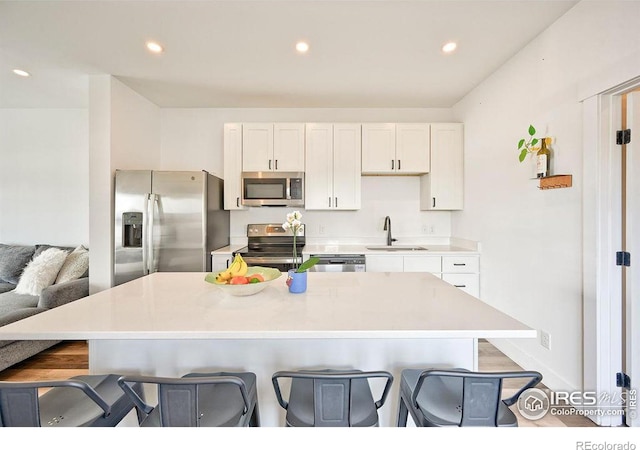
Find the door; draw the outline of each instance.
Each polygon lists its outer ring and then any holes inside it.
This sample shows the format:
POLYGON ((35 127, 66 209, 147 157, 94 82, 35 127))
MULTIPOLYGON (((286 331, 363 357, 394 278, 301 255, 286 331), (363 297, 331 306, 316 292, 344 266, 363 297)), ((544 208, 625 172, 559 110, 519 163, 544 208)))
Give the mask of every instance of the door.
POLYGON ((151 171, 126 171, 116 170, 115 176, 114 223, 114 284, 118 285, 140 277, 148 273, 146 269, 146 246, 148 231, 148 218, 146 212, 146 199, 151 190, 151 171))
POLYGON ((228 210, 242 210, 248 209, 241 204, 241 193, 242 157, 243 153, 242 148, 242 124, 224 124, 224 208, 228 210))
POLYGON ((248 123, 242 125, 242 144, 243 152, 242 165, 243 171, 251 172, 268 171, 272 171, 274 166, 273 157, 273 123, 248 123))
POLYGON ((395 135, 395 124, 391 123, 370 123, 368 124, 362 124, 362 173, 367 174, 394 174, 396 166, 395 149, 396 142, 395 135))
POLYGON ((622 250, 627 252, 631 255, 630 266, 622 266, 623 336, 623 366, 622 371, 628 375, 631 381, 631 388, 626 392, 628 399, 635 391, 636 401, 635 408, 627 409, 625 419, 628 426, 640 426, 640 419, 638 415, 637 394, 640 376, 640 241, 640 185, 640 89, 626 95, 626 118, 623 111, 623 124, 622 128, 631 130, 631 141, 622 147, 622 250))
POLYGON ((154 171, 152 175, 152 193, 154 193, 152 227, 153 239, 152 271, 171 272, 201 272, 206 270, 204 266, 206 247, 205 213, 206 209, 206 185, 205 180, 206 172, 188 172, 154 171))
POLYGON ((430 152, 431 158, 430 173, 421 176, 421 210, 459 210, 463 208, 463 165, 464 161, 463 154, 463 125, 459 123, 435 123, 431 125, 430 142, 430 152))
POLYGON ((426 123, 402 123, 396 125, 396 156, 397 164, 396 168, 398 173, 407 174, 420 174, 429 172, 430 164, 430 124, 426 123))
POLYGON ((273 160, 272 169, 276 171, 301 172, 305 171, 305 123, 276 123, 273 127, 273 160))
POLYGON ((333 128, 333 208, 339 210, 353 210, 360 209, 361 205, 361 126, 358 124, 335 124, 333 128))
POLYGON ((333 203, 333 125, 329 124, 315 124, 309 123, 306 128, 305 147, 307 166, 305 173, 305 209, 310 210, 323 210, 332 209, 333 203))

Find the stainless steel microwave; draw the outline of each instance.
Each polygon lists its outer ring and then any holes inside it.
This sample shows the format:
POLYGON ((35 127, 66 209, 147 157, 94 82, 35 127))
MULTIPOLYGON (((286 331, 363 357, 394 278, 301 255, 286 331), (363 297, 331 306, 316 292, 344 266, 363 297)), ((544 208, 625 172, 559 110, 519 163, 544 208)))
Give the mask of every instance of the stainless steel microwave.
POLYGON ((304 206, 304 172, 242 172, 242 204, 248 206, 284 206, 299 207, 304 206))

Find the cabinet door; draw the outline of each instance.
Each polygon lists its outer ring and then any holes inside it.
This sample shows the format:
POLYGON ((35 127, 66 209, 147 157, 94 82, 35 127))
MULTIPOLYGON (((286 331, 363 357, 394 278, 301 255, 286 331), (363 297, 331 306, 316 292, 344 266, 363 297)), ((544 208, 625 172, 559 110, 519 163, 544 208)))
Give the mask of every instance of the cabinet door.
POLYGON ((479 274, 462 274, 458 273, 454 274, 443 273, 442 276, 443 281, 444 281, 455 286, 469 294, 479 299, 479 274))
POLYGON ((422 272, 437 273, 439 274, 442 270, 442 258, 439 256, 404 256, 404 272, 422 272))
POLYGON ((400 123, 396 125, 396 169, 397 173, 408 174, 419 174, 429 172, 430 164, 430 125, 423 123, 400 123))
POLYGON ((458 123, 431 124, 431 165, 429 173, 421 176, 421 210, 458 210, 463 209, 463 177, 464 173, 463 166, 463 125, 458 123))
POLYGON ((313 124, 311 123, 306 125, 305 150, 305 154, 307 169, 305 172, 305 209, 310 210, 323 210, 332 209, 334 201, 333 196, 333 125, 329 124, 313 124))
POLYGON ((444 256, 442 259, 442 272, 453 273, 479 273, 479 256, 444 256))
POLYGON ((334 124, 333 130, 333 208, 339 210, 353 210, 360 209, 361 205, 361 126, 358 124, 334 124))
POLYGON ((212 261, 212 273, 216 273, 224 270, 228 268, 231 262, 232 257, 231 253, 216 253, 211 255, 212 261))
POLYGON ((273 157, 272 170, 278 171, 301 172, 305 172, 305 124, 301 123, 276 123, 273 127, 273 157))
POLYGON ((273 147, 274 143, 273 134, 273 124, 248 123, 243 125, 242 129, 243 163, 243 171, 253 172, 273 170, 274 165, 273 156, 273 147))
POLYGON ((366 272, 403 272, 403 256, 395 255, 366 255, 366 272))
POLYGON ((396 166, 395 147, 396 143, 395 134, 395 124, 391 123, 379 123, 373 124, 362 124, 362 174, 395 174, 396 166))
POLYGON ((241 197, 242 148, 242 124, 224 124, 224 208, 227 210, 242 210, 247 208, 241 205, 241 197))

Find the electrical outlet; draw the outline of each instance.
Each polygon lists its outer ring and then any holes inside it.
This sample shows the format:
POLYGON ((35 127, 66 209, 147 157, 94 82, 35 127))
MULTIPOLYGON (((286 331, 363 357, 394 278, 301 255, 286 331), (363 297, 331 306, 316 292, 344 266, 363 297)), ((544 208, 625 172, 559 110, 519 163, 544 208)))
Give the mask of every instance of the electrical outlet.
POLYGON ((549 349, 550 349, 550 334, 547 332, 543 330, 540 331, 540 336, 541 344, 544 348, 549 349))
POLYGON ((433 234, 434 232, 434 227, 430 225, 422 225, 422 234, 433 234))
POLYGON ((325 233, 325 226, 323 225, 319 225, 319 235, 324 235, 325 233))

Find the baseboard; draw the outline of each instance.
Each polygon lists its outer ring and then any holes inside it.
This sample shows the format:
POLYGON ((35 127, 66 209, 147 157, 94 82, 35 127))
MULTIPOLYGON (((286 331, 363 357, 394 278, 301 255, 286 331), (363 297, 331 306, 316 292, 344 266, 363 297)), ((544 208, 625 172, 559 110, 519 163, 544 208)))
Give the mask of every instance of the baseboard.
POLYGON ((539 372, 544 376, 542 383, 550 389, 554 391, 572 392, 582 390, 582 386, 577 386, 569 382, 558 374, 552 369, 518 347, 511 340, 503 339, 495 339, 497 340, 487 339, 490 343, 521 367, 526 370, 534 370, 539 372))

